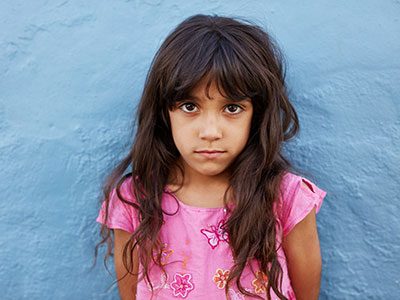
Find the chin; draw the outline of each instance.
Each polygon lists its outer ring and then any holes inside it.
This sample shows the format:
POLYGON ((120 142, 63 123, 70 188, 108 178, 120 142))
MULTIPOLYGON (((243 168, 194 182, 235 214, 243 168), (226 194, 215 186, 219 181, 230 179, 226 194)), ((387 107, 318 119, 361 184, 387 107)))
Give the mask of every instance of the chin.
POLYGON ((224 172, 226 170, 224 169, 204 169, 202 170, 198 170, 199 173, 205 176, 215 176, 220 174, 224 172))

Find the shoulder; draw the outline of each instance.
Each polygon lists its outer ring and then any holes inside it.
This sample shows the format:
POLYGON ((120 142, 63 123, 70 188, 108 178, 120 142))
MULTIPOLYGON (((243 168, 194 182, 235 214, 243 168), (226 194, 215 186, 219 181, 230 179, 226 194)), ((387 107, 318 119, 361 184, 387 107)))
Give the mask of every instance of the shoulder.
POLYGON ((291 200, 295 194, 300 193, 305 193, 309 195, 321 196, 325 196, 326 192, 318 187, 315 183, 301 175, 298 175, 290 172, 286 172, 283 176, 280 184, 279 191, 280 201, 286 202, 291 200))
POLYGON ((282 225, 284 236, 314 208, 318 214, 324 198, 326 194, 326 192, 320 188, 314 183, 305 177, 287 171, 282 178, 279 189, 278 200, 276 204, 276 209, 277 217, 282 225))
POLYGON ((96 220, 100 223, 105 224, 110 228, 117 229, 122 229, 128 232, 133 232, 137 225, 137 214, 135 208, 137 205, 133 191, 132 180, 131 176, 125 175, 111 191, 109 195, 109 201, 103 201, 99 214, 96 220))
MULTIPOLYGON (((118 214, 122 212, 127 212, 131 213, 134 207, 137 207, 137 203, 135 195, 133 191, 133 180, 131 175, 127 174, 118 181, 116 183, 109 193, 109 197, 108 206, 110 213, 118 214)), ((106 201, 103 201, 102 210, 105 210, 107 203, 106 201)))
POLYGON ((133 178, 131 174, 127 174, 119 181, 116 187, 112 190, 112 194, 117 194, 112 196, 120 198, 121 195, 126 201, 131 202, 136 202, 134 194, 133 185, 133 178))

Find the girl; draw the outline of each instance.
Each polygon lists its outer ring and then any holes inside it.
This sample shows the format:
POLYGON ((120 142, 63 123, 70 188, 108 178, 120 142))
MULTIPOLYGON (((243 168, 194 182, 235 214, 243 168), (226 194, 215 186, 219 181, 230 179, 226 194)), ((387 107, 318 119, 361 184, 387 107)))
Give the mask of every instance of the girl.
POLYGON ((168 36, 155 56, 147 77, 137 116, 138 125, 135 140, 129 153, 109 176, 104 188, 104 200, 97 221, 103 224, 101 230, 102 240, 97 246, 107 242, 108 250, 105 259, 113 252, 119 291, 122 299, 249 299, 317 299, 320 285, 321 257, 315 217, 326 193, 308 180, 294 173, 289 163, 281 153, 282 143, 295 135, 299 128, 297 115, 287 96, 280 53, 269 36, 259 27, 246 22, 218 16, 195 15, 185 20, 168 36))

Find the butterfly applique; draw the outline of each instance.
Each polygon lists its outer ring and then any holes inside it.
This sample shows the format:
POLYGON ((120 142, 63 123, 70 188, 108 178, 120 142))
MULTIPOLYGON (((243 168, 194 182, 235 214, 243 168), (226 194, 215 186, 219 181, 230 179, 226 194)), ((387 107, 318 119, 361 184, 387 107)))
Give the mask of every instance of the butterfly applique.
POLYGON ((209 245, 210 245, 212 249, 213 249, 218 246, 219 242, 223 241, 227 242, 229 241, 228 237, 228 233, 224 230, 223 226, 224 224, 224 220, 220 220, 217 226, 212 225, 210 230, 205 229, 201 229, 200 232, 207 237, 209 245))

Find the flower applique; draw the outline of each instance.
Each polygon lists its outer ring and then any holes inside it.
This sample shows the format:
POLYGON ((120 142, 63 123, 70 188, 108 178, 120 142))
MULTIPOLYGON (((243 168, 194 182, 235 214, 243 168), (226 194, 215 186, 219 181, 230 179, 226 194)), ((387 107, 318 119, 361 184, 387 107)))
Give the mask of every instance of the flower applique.
POLYGON ((218 268, 216 271, 215 275, 213 277, 213 281, 217 286, 220 289, 224 289, 226 285, 228 276, 229 276, 230 270, 225 270, 218 268))
POLYGON ((223 226, 224 224, 224 220, 220 220, 217 226, 211 225, 211 230, 203 229, 200 230, 203 235, 205 235, 211 248, 214 249, 218 246, 219 242, 223 241, 227 242, 229 241, 228 237, 228 233, 224 230, 223 226))
POLYGON ((266 287, 268 282, 268 278, 266 274, 265 273, 261 271, 257 271, 256 276, 256 277, 252 282, 253 288, 254 286, 255 293, 260 294, 266 292, 266 287))
POLYGON ((194 289, 194 285, 191 281, 192 279, 192 275, 187 273, 183 274, 175 273, 173 282, 171 282, 170 287, 173 291, 173 295, 176 297, 181 296, 179 297, 186 298, 188 294, 188 293, 194 289))
MULTIPOLYGON (((168 249, 167 247, 168 245, 167 243, 163 243, 160 250, 161 250, 161 258, 160 256, 161 265, 166 265, 168 262, 168 258, 172 255, 174 251, 172 249, 168 249)), ((153 251, 153 255, 154 259, 158 259, 157 258, 159 254, 155 251, 153 251)))
POLYGON ((168 261, 168 258, 172 255, 174 251, 171 249, 167 249, 168 244, 166 243, 164 243, 161 249, 161 263, 162 265, 166 265, 168 261))

